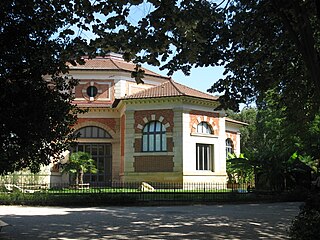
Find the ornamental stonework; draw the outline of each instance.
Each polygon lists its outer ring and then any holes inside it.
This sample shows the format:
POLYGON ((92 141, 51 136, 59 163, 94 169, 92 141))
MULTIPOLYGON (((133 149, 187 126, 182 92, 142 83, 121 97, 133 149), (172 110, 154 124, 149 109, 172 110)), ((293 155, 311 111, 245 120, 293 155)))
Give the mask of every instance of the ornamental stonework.
POLYGON ((196 133, 197 129, 197 125, 202 122, 206 122, 211 128, 212 131, 214 135, 219 135, 219 114, 217 113, 201 111, 193 110, 189 112, 190 120, 190 129, 191 133, 196 133))
POLYGON ((172 132, 173 130, 174 124, 173 120, 174 116, 174 114, 173 110, 169 109, 164 109, 162 110, 147 110, 135 111, 134 115, 134 119, 135 123, 134 122, 135 133, 141 133, 145 125, 146 124, 151 121, 158 121, 162 123, 165 127, 166 128, 166 132, 172 132))

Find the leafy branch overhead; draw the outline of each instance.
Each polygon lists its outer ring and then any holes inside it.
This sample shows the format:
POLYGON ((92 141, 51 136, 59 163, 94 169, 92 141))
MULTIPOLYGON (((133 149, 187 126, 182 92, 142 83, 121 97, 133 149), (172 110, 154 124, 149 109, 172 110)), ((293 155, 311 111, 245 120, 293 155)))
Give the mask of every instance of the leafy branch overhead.
MULTIPOLYGON (((72 97, 71 90, 78 81, 62 77, 69 71, 66 62, 73 64, 80 63, 83 55, 94 56, 108 52, 121 52, 126 60, 133 60, 136 64, 147 63, 168 70, 168 75, 180 70, 189 75, 191 67, 225 66, 225 73, 223 79, 212 79, 213 85, 208 87, 210 92, 220 93, 220 107, 238 109, 238 104, 258 100, 258 105, 263 108, 266 94, 271 90, 277 95, 277 108, 284 109, 286 119, 296 125, 309 126, 315 119, 319 111, 320 101, 319 15, 320 3, 315 0, 260 0, 219 0, 215 1, 197 0, 121 0, 95 0, 17 1, 0 1, 0 145, 0 173, 6 173, 28 167, 35 171, 39 170, 40 164, 47 164, 51 161, 48 156, 57 157, 73 143, 74 139, 71 126, 77 121, 78 108, 72 105, 72 97)), ((138 65, 132 75, 138 83, 142 83, 143 72, 138 65)))
POLYGON ((141 65, 137 64, 135 65, 137 66, 133 69, 136 70, 131 73, 131 77, 134 78, 137 84, 142 84, 145 82, 141 79, 144 78, 144 74, 145 72, 142 68, 141 70, 141 65))
MULTIPOLYGON (((145 62, 168 70, 170 74, 180 69, 187 75, 192 67, 219 66, 225 66, 225 77, 214 83, 208 91, 222 93, 221 104, 225 107, 236 109, 239 103, 253 101, 262 96, 266 90, 277 88, 278 92, 283 94, 282 103, 290 108, 294 107, 298 102, 302 109, 307 108, 312 118, 319 109, 320 87, 319 41, 317 37, 319 32, 319 2, 314 0, 272 1, 257 1, 249 0, 227 1, 196 1, 188 0, 180 1, 166 0, 164 1, 123 1, 114 3, 107 14, 122 14, 107 19, 93 27, 94 33, 98 36, 92 43, 106 50, 121 50, 131 56, 137 62, 145 62), (132 20, 133 16, 129 14, 135 9, 148 9, 142 17, 132 20), (304 104, 300 103, 303 98, 304 104)), ((98 13, 102 14, 105 10, 101 10, 97 7, 98 13)))

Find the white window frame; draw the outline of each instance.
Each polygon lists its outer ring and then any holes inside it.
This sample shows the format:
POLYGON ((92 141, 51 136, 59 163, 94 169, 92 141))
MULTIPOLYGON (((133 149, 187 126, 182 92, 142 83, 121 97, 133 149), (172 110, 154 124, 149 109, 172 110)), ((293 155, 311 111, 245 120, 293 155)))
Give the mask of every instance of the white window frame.
POLYGON ((207 122, 204 121, 200 122, 197 126, 197 133, 202 134, 212 134, 212 130, 210 125, 207 122))
POLYGON ((196 170, 199 171, 214 171, 214 148, 212 144, 196 143, 196 170))
POLYGON ((233 154, 234 152, 234 146, 233 141, 229 138, 227 138, 225 142, 226 144, 226 158, 230 157, 228 156, 228 152, 229 153, 233 154))
POLYGON ((142 152, 166 152, 167 150, 166 127, 161 122, 157 121, 151 121, 144 126, 142 133, 142 152))

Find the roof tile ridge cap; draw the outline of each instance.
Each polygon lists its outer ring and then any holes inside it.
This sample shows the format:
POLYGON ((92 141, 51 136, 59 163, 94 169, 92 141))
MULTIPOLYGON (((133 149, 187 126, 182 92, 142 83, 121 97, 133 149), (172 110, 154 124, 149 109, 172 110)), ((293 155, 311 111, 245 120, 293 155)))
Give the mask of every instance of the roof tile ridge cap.
POLYGON ((120 70, 124 70, 121 68, 120 68, 112 58, 109 58, 110 60, 114 65, 115 66, 120 70))
POLYGON ((170 77, 171 78, 167 81, 170 82, 177 91, 181 94, 185 96, 186 96, 186 93, 182 92, 178 87, 176 84, 178 84, 170 77))
POLYGON ((203 94, 216 98, 219 98, 217 96, 207 93, 209 92, 204 92, 199 90, 185 85, 179 83, 175 83, 182 86, 185 88, 192 89, 190 90, 196 91, 203 94))

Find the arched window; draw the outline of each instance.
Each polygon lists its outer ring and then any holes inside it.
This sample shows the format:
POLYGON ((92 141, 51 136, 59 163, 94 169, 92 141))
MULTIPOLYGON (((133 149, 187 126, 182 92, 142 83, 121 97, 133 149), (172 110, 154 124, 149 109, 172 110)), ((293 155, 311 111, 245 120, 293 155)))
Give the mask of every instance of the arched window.
POLYGON ((158 152, 167 151, 166 136, 166 130, 164 126, 161 122, 157 121, 152 121, 145 125, 144 129, 143 130, 142 147, 142 151, 145 152, 158 152))
POLYGON ((200 122, 197 126, 197 133, 206 134, 211 134, 212 132, 211 128, 208 124, 207 122, 200 122))
POLYGON ((86 126, 88 127, 84 127, 76 131, 75 134, 76 134, 80 133, 79 138, 112 138, 110 134, 108 132, 101 128, 94 126, 86 126))
POLYGON ((228 159, 228 155, 229 153, 232 154, 234 153, 234 149, 232 148, 234 148, 232 140, 229 138, 227 138, 226 141, 226 156, 228 159))

